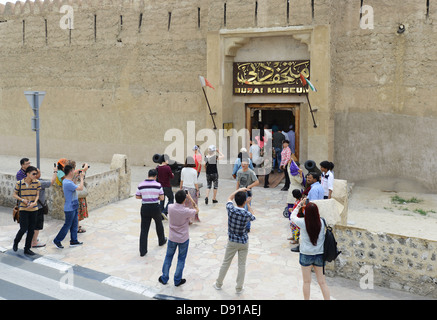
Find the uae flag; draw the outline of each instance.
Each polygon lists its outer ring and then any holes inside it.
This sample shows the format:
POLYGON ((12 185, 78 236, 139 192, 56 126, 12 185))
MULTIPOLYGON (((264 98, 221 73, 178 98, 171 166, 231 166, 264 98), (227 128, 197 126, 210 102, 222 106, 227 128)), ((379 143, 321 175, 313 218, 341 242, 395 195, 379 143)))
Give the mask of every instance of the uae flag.
POLYGON ((317 92, 317 90, 314 86, 310 81, 309 79, 308 81, 308 77, 307 79, 301 72, 300 76, 303 87, 304 86, 305 88, 307 84, 311 89, 312 91, 317 92))

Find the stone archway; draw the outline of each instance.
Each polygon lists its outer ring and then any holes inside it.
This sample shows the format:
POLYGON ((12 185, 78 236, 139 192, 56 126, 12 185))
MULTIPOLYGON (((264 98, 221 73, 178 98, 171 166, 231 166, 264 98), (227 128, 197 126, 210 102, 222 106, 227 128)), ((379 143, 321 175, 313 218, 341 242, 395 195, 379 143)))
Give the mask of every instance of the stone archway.
MULTIPOLYGON (((311 117, 305 112, 301 111, 302 143, 302 158, 311 159, 318 162, 328 159, 333 159, 334 153, 334 124, 331 116, 330 97, 330 30, 330 26, 300 26, 298 27, 270 28, 242 29, 234 30, 223 30, 208 33, 207 42, 207 66, 208 70, 207 75, 208 79, 218 85, 210 97, 211 104, 215 106, 217 114, 216 120, 219 128, 221 123, 234 123, 234 128, 245 128, 245 119, 244 102, 235 102, 232 92, 232 71, 234 59, 239 49, 248 44, 252 38, 273 37, 291 37, 306 45, 310 54, 311 66, 311 81, 316 85, 318 92, 309 94, 312 106, 317 109, 317 120, 318 128, 313 128, 311 117)), ((207 119, 207 125, 212 120, 207 119)))

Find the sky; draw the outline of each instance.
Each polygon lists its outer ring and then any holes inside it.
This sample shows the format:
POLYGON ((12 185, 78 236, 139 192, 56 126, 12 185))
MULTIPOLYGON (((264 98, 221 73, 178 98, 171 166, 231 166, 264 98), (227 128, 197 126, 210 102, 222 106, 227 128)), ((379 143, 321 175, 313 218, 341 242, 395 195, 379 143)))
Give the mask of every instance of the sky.
MULTIPOLYGON (((0 4, 7 4, 5 3, 10 2, 14 3, 18 0, 0 0, 0 4)), ((26 1, 21 1, 24 2, 26 1)))

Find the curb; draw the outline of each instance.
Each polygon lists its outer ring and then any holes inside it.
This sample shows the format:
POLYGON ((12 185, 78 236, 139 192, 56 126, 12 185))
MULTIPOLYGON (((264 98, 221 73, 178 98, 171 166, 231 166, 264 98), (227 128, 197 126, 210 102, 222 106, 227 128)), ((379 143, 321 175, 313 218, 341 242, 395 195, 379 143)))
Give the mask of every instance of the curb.
POLYGON ((188 300, 183 298, 159 294, 155 288, 149 287, 133 281, 127 280, 104 273, 95 270, 61 261, 51 258, 36 254, 33 256, 28 256, 21 254, 23 250, 19 249, 16 253, 0 246, 0 253, 6 254, 48 267, 64 273, 71 269, 74 275, 93 280, 120 289, 141 295, 151 299, 160 300, 188 300))

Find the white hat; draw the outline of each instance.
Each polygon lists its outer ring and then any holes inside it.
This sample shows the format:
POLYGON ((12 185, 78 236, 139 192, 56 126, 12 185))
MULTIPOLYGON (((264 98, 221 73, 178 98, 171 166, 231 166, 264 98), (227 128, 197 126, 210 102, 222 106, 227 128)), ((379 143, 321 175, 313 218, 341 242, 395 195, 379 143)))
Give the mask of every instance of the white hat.
POLYGON ((241 148, 240 151, 242 153, 247 153, 247 149, 245 148, 241 148))
POLYGON ((211 151, 216 151, 216 146, 215 145, 211 145, 207 148, 211 151))

